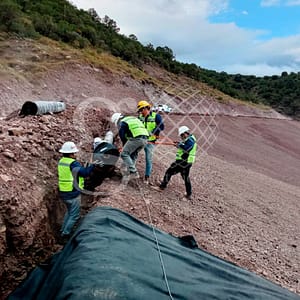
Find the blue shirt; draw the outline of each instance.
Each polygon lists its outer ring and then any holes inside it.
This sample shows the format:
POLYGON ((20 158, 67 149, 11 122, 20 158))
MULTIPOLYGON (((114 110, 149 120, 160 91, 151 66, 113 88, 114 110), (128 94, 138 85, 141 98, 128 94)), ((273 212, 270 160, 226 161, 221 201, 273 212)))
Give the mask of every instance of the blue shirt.
POLYGON ((177 144, 177 148, 180 148, 184 150, 185 152, 182 156, 183 160, 186 160, 188 158, 189 152, 193 147, 195 143, 195 141, 190 134, 184 141, 180 142, 177 144))
MULTIPOLYGON (((162 117, 160 114, 156 113, 155 120, 156 126, 154 130, 152 132, 153 135, 158 136, 159 136, 160 132, 164 130, 164 125, 162 117)), ((149 115, 145 117, 145 122, 147 122, 147 120, 151 113, 149 115)))
POLYGON ((125 137, 132 137, 132 134, 127 123, 121 121, 119 124, 119 136, 124 146, 127 141, 127 138, 125 137))
MULTIPOLYGON (((78 178, 78 176, 83 177, 87 177, 90 175, 94 168, 94 165, 90 165, 89 167, 84 167, 76 160, 71 163, 70 168, 72 172, 74 178, 78 178)), ((62 199, 67 200, 75 198, 82 192, 74 187, 73 186, 73 190, 70 192, 59 192, 59 195, 62 199)))

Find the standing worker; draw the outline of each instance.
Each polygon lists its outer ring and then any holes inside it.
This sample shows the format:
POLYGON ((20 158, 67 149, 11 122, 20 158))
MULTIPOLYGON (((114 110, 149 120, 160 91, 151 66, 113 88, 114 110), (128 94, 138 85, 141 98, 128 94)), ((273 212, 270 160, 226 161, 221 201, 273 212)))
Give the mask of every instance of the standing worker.
POLYGON ((136 160, 140 151, 146 146, 148 137, 149 136, 148 132, 141 121, 137 118, 133 116, 124 116, 120 113, 114 113, 111 118, 111 122, 115 124, 118 128, 118 133, 123 145, 123 149, 121 153, 121 157, 123 161, 123 163, 127 168, 127 173, 125 179, 130 180, 140 178, 136 168, 136 160))
POLYGON ((151 174, 152 170, 152 164, 155 142, 159 137, 160 132, 164 129, 164 124, 161 115, 155 112, 151 111, 151 105, 147 101, 143 100, 138 102, 137 109, 139 114, 139 118, 143 123, 149 134, 148 142, 144 149, 145 153, 145 175, 144 182, 148 184, 149 182, 149 178, 151 174))
POLYGON ((180 173, 185 183, 186 192, 185 197, 190 200, 192 195, 192 189, 191 182, 189 177, 190 169, 195 160, 195 158, 197 147, 196 139, 194 135, 190 134, 190 129, 186 126, 180 126, 178 130, 178 134, 181 138, 181 143, 174 142, 174 144, 178 149, 176 155, 176 159, 166 171, 163 180, 159 186, 160 190, 164 190, 167 186, 172 176, 178 173, 180 173))
POLYGON ((83 177, 88 177, 94 168, 94 165, 84 168, 76 159, 76 154, 79 150, 74 143, 69 141, 64 143, 59 151, 64 156, 59 160, 58 167, 58 183, 59 193, 60 197, 67 207, 67 211, 64 217, 63 223, 61 229, 61 237, 66 238, 70 236, 72 228, 80 216, 81 196, 81 192, 84 186, 84 181, 83 177))

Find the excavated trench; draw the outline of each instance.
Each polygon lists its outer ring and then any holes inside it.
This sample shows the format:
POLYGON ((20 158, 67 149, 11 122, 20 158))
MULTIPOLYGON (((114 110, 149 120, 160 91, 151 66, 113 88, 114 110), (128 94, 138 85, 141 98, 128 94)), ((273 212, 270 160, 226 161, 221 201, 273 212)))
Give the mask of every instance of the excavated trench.
MULTIPOLYGON (((60 238, 60 229, 65 211, 65 207, 58 195, 57 187, 50 187, 46 189, 44 197, 41 203, 46 206, 45 214, 38 224, 36 224, 34 240, 32 244, 27 248, 23 248, 21 243, 22 239, 20 241, 16 240, 16 236, 13 225, 6 222, 6 250, 1 256, 0 263, 2 267, 1 275, 0 300, 6 298, 8 294, 18 286, 26 277, 33 268, 49 259, 52 255, 61 249, 63 245, 59 244, 60 238)), ((82 196, 82 203, 81 218, 90 210, 93 196, 82 196)))
POLYGON ((6 219, 6 249, 1 258, 0 265, 2 266, 1 277, 1 282, 0 299, 4 299, 11 291, 15 289, 34 267, 46 260, 62 247, 57 244, 59 229, 59 224, 61 221, 64 211, 63 204, 59 201, 57 193, 54 189, 49 189, 43 198, 42 203, 45 203, 47 208, 45 215, 41 218, 39 223, 35 224, 35 235, 32 241, 32 244, 25 248, 22 239, 18 240, 16 237, 15 227, 6 219))

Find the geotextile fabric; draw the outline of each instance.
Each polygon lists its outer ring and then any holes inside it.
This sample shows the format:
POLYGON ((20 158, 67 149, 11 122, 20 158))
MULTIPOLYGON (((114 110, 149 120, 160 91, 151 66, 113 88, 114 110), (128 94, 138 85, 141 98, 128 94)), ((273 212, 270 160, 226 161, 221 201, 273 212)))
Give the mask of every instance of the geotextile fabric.
POLYGON ((204 299, 223 299, 240 300, 244 299, 279 300, 300 300, 299 296, 257 275, 199 249, 191 236, 181 238, 173 236, 157 229, 155 231, 161 253, 161 260, 159 254, 153 228, 130 215, 120 210, 109 207, 98 207, 85 216, 81 224, 61 252, 54 255, 49 261, 33 270, 28 277, 8 298, 9 300, 18 299, 70 299, 74 300, 107 299, 124 299, 147 300, 176 299, 197 300, 204 299), (167 282, 163 272, 164 266, 167 282), (172 298, 168 293, 168 285, 172 298))

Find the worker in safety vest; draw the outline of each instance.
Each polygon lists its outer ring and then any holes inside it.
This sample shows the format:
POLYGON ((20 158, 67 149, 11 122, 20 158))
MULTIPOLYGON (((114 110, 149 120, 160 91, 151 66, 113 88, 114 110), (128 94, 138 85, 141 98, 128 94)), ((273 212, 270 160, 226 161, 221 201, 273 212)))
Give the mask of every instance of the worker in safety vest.
POLYGON ((136 168, 136 160, 140 151, 146 146, 148 137, 149 136, 148 132, 141 121, 137 118, 133 116, 124 116, 120 113, 114 113, 111 118, 111 122, 115 124, 118 128, 118 133, 123 145, 122 151, 120 155, 123 161, 123 166, 126 166, 127 169, 124 175, 128 180, 140 178, 136 168))
POLYGON ((94 165, 84 168, 76 159, 76 153, 79 151, 74 142, 69 141, 64 143, 59 151, 63 156, 58 163, 58 183, 59 193, 60 197, 66 206, 67 211, 64 217, 63 223, 61 229, 61 236, 68 238, 74 225, 80 216, 81 196, 81 192, 84 186, 84 179, 82 178, 89 176, 93 169, 94 169, 94 165))
POLYGON ((190 129, 186 126, 180 126, 178 130, 178 134, 181 138, 181 143, 174 142, 174 144, 178 149, 176 155, 176 159, 166 171, 163 180, 159 186, 160 189, 163 190, 166 188, 172 176, 178 173, 180 173, 185 183, 186 192, 185 197, 191 200, 192 190, 191 182, 189 177, 190 169, 195 160, 195 158, 197 147, 196 139, 194 135, 190 134, 190 129))
POLYGON ((161 115, 155 112, 151 111, 151 104, 144 100, 138 102, 137 109, 139 114, 139 118, 143 123, 149 134, 148 142, 144 149, 145 153, 145 175, 144 182, 148 184, 150 175, 151 175, 152 169, 153 151, 154 153, 155 142, 159 137, 161 131, 164 130, 164 124, 161 115))

